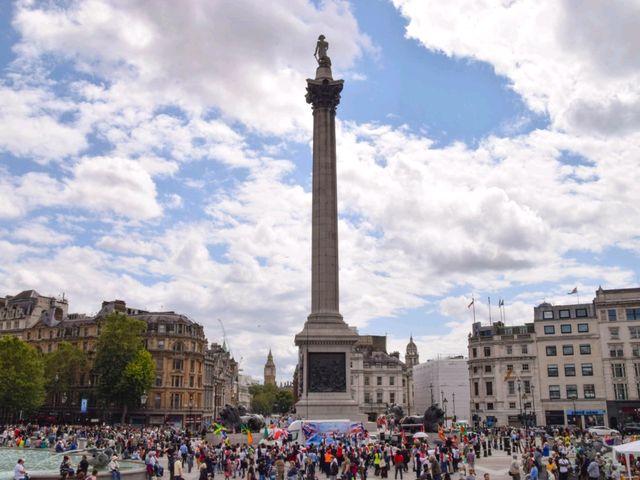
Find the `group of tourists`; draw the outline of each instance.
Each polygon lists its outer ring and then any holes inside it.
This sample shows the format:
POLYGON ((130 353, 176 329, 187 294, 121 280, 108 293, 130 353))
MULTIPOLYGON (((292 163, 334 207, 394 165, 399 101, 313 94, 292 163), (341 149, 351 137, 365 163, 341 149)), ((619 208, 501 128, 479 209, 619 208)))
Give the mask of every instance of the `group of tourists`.
MULTIPOLYGON (((618 465, 613 459, 593 450, 592 446, 601 439, 584 432, 559 430, 552 433, 514 428, 480 430, 473 433, 444 435, 438 438, 405 439, 392 445, 388 439, 373 441, 369 438, 330 438, 318 445, 303 445, 285 440, 251 445, 226 440, 213 442, 178 429, 95 426, 42 427, 29 425, 3 428, 0 434, 0 446, 44 448, 43 443, 64 454, 60 466, 60 480, 96 480, 99 471, 94 469, 85 455, 74 465, 71 456, 63 453, 76 449, 80 443, 109 451, 110 459, 106 467, 113 480, 120 480, 120 461, 129 459, 144 462, 147 480, 157 480, 164 475, 162 464, 167 467, 169 480, 183 480, 187 474, 200 480, 211 480, 217 477, 232 480, 314 480, 324 475, 330 480, 366 480, 370 477, 399 480, 476 480, 476 459, 491 454, 511 457, 508 473, 514 480, 620 480, 626 469, 626 465, 618 465)), ((22 459, 15 466, 14 480, 28 480, 27 467, 22 459)), ((640 471, 640 460, 632 459, 630 469, 640 471)))

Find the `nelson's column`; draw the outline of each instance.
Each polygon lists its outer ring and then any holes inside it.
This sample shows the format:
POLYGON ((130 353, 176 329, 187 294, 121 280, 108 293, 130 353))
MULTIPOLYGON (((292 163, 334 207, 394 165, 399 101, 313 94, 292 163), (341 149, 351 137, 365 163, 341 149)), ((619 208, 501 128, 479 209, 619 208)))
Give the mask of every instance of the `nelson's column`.
POLYGON ((306 419, 340 419, 365 420, 351 394, 350 360, 352 348, 358 338, 358 334, 345 323, 339 310, 338 227, 337 204, 335 117, 344 80, 333 80, 330 59, 327 55, 328 44, 322 34, 318 39, 315 55, 318 62, 315 79, 307 79, 306 101, 312 105, 313 113, 312 259, 312 282, 311 311, 301 332, 296 335, 295 343, 299 348, 299 400, 296 406, 296 413, 306 419))

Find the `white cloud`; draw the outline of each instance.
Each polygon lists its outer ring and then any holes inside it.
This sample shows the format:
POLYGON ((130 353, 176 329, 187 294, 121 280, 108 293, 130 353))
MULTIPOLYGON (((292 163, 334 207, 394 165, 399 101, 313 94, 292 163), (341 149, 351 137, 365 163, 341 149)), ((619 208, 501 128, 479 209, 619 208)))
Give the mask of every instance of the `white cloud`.
POLYGON ((640 108, 640 72, 637 51, 640 46, 640 35, 636 27, 640 20, 640 5, 636 2, 620 2, 535 0, 472 2, 461 0, 444 3, 413 0, 394 0, 394 4, 409 21, 406 31, 407 36, 417 40, 427 48, 457 57, 466 57, 490 63, 498 74, 509 77, 513 87, 536 112, 549 114, 555 127, 569 131, 602 134, 625 134, 638 129, 640 122, 637 112, 640 108))
POLYGON ((268 9, 255 8, 255 3, 248 0, 229 2, 166 2, 151 9, 146 2, 94 0, 69 5, 66 9, 21 4, 12 23, 23 37, 16 50, 25 58, 32 58, 49 51, 73 60, 80 69, 101 75, 117 83, 125 84, 130 95, 152 93, 155 103, 178 104, 193 109, 212 106, 219 108, 224 114, 260 131, 281 134, 301 129, 307 131, 307 107, 290 93, 294 88, 304 92, 304 79, 313 73, 315 63, 312 54, 318 34, 324 33, 330 41, 332 52, 339 52, 339 69, 348 70, 364 50, 372 48, 369 39, 361 33, 347 3, 339 0, 323 2, 318 6, 303 0, 270 2, 268 9))

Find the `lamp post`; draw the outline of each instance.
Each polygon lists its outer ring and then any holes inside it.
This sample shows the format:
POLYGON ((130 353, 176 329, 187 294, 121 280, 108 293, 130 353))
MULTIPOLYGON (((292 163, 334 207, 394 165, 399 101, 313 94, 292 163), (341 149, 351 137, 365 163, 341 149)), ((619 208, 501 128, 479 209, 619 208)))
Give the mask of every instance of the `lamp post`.
MULTIPOLYGON (((193 418, 192 414, 193 404, 193 399, 190 397, 188 405, 189 407, 189 422, 187 423, 190 423, 192 427, 191 430, 193 427, 193 418)), ((189 430, 189 428, 186 429, 189 430)))
POLYGON ((532 426, 536 426, 537 424, 537 419, 535 407, 535 402, 534 385, 532 384, 530 385, 530 389, 532 400, 532 416, 533 414, 532 422, 532 426))
POLYGON ((455 401, 455 393, 452 393, 453 409, 453 418, 456 419, 455 401))
POLYGON ((447 422, 447 404, 448 402, 446 398, 443 399, 444 413, 444 424, 446 428, 447 422))
MULTIPOLYGON (((147 402, 148 398, 146 391, 144 391, 141 396, 140 398, 140 402, 143 410, 144 410, 147 402)), ((143 422, 143 426, 146 426, 146 414, 143 413, 143 418, 144 418, 143 422)))
POLYGON ((433 407, 434 402, 433 389, 433 385, 431 382, 429 385, 430 391, 431 404, 433 407))
POLYGON ((68 398, 66 392, 63 392, 61 396, 62 412, 62 421, 64 424, 65 420, 64 415, 65 414, 64 407, 68 398))
POLYGON ((521 424, 523 420, 522 402, 521 385, 521 381, 519 377, 517 380, 517 385, 519 401, 519 406, 520 416, 521 424))

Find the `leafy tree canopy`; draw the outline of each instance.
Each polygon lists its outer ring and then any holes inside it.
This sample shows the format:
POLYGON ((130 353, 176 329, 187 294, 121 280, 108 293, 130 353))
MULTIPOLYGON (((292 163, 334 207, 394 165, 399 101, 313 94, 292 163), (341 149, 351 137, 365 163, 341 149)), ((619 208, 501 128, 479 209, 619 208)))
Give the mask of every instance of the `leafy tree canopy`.
POLYGON ((123 420, 126 415, 126 408, 137 404, 143 392, 150 388, 154 377, 155 366, 151 355, 144 347, 144 339, 143 335, 147 327, 146 322, 132 318, 118 312, 114 312, 106 317, 102 324, 102 330, 97 345, 94 370, 99 376, 98 393, 105 400, 115 402, 124 407, 123 420))
POLYGON ((0 337, 0 407, 6 415, 16 416, 22 411, 23 415, 37 410, 45 400, 45 388, 44 363, 41 354, 32 346, 14 336, 0 337))
POLYGON ((68 392, 71 386, 77 382, 78 376, 88 371, 90 366, 90 362, 85 352, 66 341, 59 343, 57 349, 50 353, 44 355, 46 385, 49 392, 68 392))

